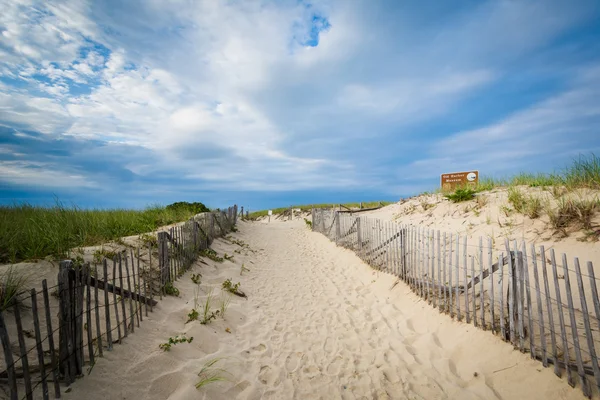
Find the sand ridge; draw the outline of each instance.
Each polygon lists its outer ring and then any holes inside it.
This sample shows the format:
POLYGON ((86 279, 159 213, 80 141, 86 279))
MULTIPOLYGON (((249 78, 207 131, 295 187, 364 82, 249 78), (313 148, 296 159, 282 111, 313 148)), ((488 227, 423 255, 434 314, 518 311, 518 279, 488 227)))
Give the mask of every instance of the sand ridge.
POLYGON ((234 254, 234 260, 218 264, 204 260, 208 265, 199 262, 176 285, 181 291, 180 298, 165 298, 143 326, 95 366, 93 373, 77 382, 65 398, 106 398, 185 399, 487 399, 553 398, 580 399, 582 394, 536 362, 489 333, 452 320, 426 304, 393 276, 372 270, 350 251, 337 247, 323 236, 308 230, 302 220, 238 223, 239 231, 231 236, 249 244, 249 249, 234 253, 239 246, 226 240, 216 240, 213 246, 218 253, 234 254), (223 280, 231 277, 248 295, 248 300, 234 297, 227 315, 206 326, 196 322, 185 324, 186 316, 193 304, 194 285, 188 275, 194 271, 203 273, 202 293, 214 286, 216 295, 223 280), (228 381, 214 383, 198 391, 193 385, 198 381, 197 373, 205 361, 216 357, 221 358, 218 365, 227 371, 228 381), (194 337, 193 343, 174 346, 170 352, 162 352, 157 346, 170 336, 183 333, 194 337), (242 263, 250 270, 239 276, 242 263))

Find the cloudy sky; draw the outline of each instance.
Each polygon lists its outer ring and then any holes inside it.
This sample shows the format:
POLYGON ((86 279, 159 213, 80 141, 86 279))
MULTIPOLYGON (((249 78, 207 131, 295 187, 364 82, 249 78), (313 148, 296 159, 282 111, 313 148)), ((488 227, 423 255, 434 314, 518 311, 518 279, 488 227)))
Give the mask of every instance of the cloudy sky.
POLYGON ((596 1, 472 1, 328 0, 311 2, 300 0, 219 0, 62 1, 0 0, 0 202, 52 203, 54 198, 88 207, 139 207, 182 200, 201 201, 214 208, 235 203, 254 209, 293 204, 330 201, 393 200, 437 187, 440 173, 478 168, 482 175, 506 176, 519 171, 550 172, 563 167, 580 154, 600 153, 600 3, 596 1))

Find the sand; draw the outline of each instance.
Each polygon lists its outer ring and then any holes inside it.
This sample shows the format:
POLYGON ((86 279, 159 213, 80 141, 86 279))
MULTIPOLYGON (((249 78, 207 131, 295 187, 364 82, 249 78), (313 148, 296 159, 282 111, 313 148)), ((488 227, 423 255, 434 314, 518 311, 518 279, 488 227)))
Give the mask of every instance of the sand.
POLYGON ((426 304, 393 276, 372 270, 350 251, 336 246, 320 234, 309 231, 301 219, 288 222, 240 222, 233 237, 248 244, 249 249, 224 239, 217 239, 212 247, 220 254, 234 254, 233 261, 198 263, 175 284, 181 291, 180 298, 168 297, 162 301, 136 331, 96 364, 91 375, 78 380, 64 398, 71 399, 318 399, 582 399, 581 391, 568 386, 567 382, 491 334, 452 320, 426 304), (227 277, 240 284, 248 299, 234 297, 226 314, 206 326, 194 321, 186 324, 187 315, 194 304, 195 285, 190 278, 190 273, 203 273, 200 302, 212 287, 218 299, 221 284, 227 277), (227 379, 196 390, 197 374, 207 360, 220 358, 216 366, 225 370, 227 379), (159 349, 159 344, 178 334, 194 337, 194 342, 175 345, 168 353, 159 349), (240 276, 242 263, 248 270, 240 276))

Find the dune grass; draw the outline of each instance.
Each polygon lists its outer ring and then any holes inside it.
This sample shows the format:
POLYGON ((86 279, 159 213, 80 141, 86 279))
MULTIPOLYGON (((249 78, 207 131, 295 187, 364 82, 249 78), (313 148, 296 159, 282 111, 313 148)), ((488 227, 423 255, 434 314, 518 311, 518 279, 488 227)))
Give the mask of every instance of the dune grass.
MULTIPOLYGON (((293 205, 292 208, 296 209, 300 209, 303 211, 309 211, 313 208, 332 208, 339 207, 340 203, 319 203, 321 204, 298 205, 293 205)), ((386 205, 392 204, 392 202, 386 201, 372 201, 370 202, 362 202, 362 208, 368 208, 377 207, 381 205, 381 204, 386 205)), ((260 210, 253 212, 249 213, 249 219, 255 219, 269 215, 268 214, 268 210, 260 210)), ((359 202, 352 202, 350 203, 341 203, 341 205, 348 208, 359 208, 361 203, 359 202)), ((284 207, 276 208, 272 209, 273 215, 280 214, 290 209, 289 205, 288 207, 284 207)))
POLYGON ((58 201, 54 207, 40 207, 27 204, 8 206, 0 206, 0 262, 4 263, 43 258, 47 256, 65 257, 68 250, 76 247, 96 245, 123 237, 152 231, 161 226, 186 220, 195 214, 192 210, 181 207, 165 207, 155 206, 142 210, 113 209, 109 210, 87 210, 74 206, 66 206, 58 201))
POLYGON ((550 174, 536 173, 538 174, 523 172, 509 178, 496 178, 484 177, 480 178, 476 191, 482 191, 490 190, 497 187, 506 187, 523 185, 533 187, 544 187, 563 186, 569 189, 581 188, 600 189, 600 158, 593 153, 589 156, 581 155, 561 171, 550 174))

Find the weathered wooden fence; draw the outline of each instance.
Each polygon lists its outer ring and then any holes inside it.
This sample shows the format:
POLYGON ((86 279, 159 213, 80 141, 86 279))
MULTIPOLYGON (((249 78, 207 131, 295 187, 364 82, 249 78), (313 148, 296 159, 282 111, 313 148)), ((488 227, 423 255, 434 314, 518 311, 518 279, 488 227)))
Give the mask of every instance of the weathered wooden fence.
POLYGON ((441 312, 485 330, 489 330, 522 351, 541 361, 546 368, 552 363, 556 376, 566 374, 569 385, 580 387, 587 397, 598 396, 600 387, 600 370, 595 348, 600 345, 600 305, 594 268, 590 261, 583 268, 577 256, 570 262, 564 253, 559 260, 553 249, 547 251, 544 247, 506 239, 503 243, 495 243, 492 238, 480 239, 475 243, 469 243, 467 237, 416 226, 358 216, 333 210, 312 210, 312 229, 323 234, 340 246, 350 249, 371 266, 399 277, 410 286, 412 290, 441 312))
POLYGON ((230 232, 237 221, 237 205, 226 210, 200 214, 184 223, 158 233, 157 244, 142 248, 127 247, 110 260, 104 259, 99 266, 68 260, 61 262, 56 285, 51 286, 43 279, 41 294, 35 289, 19 295, 17 301, 0 311, 0 338, 3 356, 0 367, 0 398, 4 393, 10 400, 61 397, 61 382, 69 386, 78 377, 91 372, 97 358, 103 356, 104 351, 113 351, 113 344, 121 344, 143 321, 157 304, 155 297, 163 296, 168 283, 172 283, 188 269, 203 250, 208 248, 214 239, 230 232))

